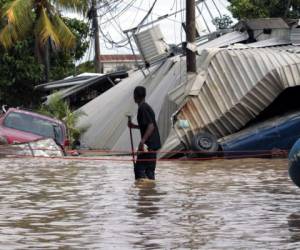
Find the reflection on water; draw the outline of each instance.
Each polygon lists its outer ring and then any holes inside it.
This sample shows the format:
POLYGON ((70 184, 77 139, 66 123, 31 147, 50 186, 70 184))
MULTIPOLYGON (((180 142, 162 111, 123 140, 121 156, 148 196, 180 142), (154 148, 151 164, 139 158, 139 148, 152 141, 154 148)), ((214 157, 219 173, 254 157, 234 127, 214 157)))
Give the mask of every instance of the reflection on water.
POLYGON ((300 248, 300 201, 298 197, 300 190, 289 180, 287 172, 287 162, 283 160, 259 160, 255 159, 214 161, 195 163, 159 163, 156 182, 135 183, 131 165, 127 162, 66 161, 39 159, 23 160, 1 159, 0 164, 0 249, 175 249, 179 248, 196 249, 295 249, 300 248))

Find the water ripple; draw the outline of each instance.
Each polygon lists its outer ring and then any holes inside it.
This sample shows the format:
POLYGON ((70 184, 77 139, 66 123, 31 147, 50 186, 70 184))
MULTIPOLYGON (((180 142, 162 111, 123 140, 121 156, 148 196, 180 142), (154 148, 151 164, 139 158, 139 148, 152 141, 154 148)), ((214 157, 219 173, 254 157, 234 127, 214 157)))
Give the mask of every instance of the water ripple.
POLYGON ((157 179, 156 183, 134 184, 131 163, 103 162, 91 161, 87 162, 38 159, 25 160, 21 159, 0 159, 0 249, 178 249, 300 249, 300 210, 299 191, 290 181, 287 174, 287 162, 283 160, 259 160, 255 159, 216 161, 193 163, 160 163, 157 170, 157 179))

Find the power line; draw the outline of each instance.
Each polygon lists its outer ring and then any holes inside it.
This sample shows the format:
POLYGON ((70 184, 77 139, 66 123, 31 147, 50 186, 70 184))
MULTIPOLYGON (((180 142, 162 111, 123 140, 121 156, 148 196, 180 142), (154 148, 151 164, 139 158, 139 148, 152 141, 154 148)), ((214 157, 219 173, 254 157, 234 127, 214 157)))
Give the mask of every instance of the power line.
MULTIPOLYGON (((132 0, 131 2, 126 5, 123 9, 114 16, 111 18, 107 20, 106 20, 102 23, 99 24, 101 25, 105 24, 113 19, 118 17, 124 14, 129 8, 133 6, 134 2, 136 2, 136 0, 132 0)), ((109 13, 111 11, 105 11, 107 12, 103 15, 101 16, 100 14, 100 17, 102 17, 109 13)), ((124 2, 123 0, 122 2, 124 2)))
MULTIPOLYGON (((146 12, 148 12, 148 10, 138 7, 137 7, 133 5, 132 8, 134 8, 141 11, 146 12)), ((180 23, 180 21, 178 21, 178 20, 167 17, 165 18, 167 19, 174 22, 180 23)), ((157 16, 158 17, 162 17, 162 15, 160 15, 154 12, 152 12, 152 14, 157 16)), ((166 16, 165 14, 164 16, 166 16)), ((170 17, 170 14, 169 15, 170 17)))

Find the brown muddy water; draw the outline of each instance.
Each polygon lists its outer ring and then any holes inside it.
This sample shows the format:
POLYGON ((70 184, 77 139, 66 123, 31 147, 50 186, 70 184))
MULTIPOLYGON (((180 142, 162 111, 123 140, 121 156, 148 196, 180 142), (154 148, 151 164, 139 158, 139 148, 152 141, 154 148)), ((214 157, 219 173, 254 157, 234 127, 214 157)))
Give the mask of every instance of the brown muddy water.
POLYGON ((300 249, 300 190, 289 180, 286 160, 260 160, 256 159, 211 161, 196 163, 158 163, 157 181, 153 184, 138 185, 134 183, 131 162, 122 162, 70 161, 38 159, 25 160, 21 159, 1 159, 0 167, 0 249, 300 249))

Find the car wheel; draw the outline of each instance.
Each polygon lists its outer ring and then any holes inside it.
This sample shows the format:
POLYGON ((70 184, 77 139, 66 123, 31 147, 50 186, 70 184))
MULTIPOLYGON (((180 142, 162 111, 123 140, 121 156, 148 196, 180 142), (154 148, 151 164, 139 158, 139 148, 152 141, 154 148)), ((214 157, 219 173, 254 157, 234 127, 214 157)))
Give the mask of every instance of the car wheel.
POLYGON ((217 138, 213 135, 209 133, 203 132, 196 135, 192 138, 192 142, 191 147, 192 145, 192 150, 204 152, 215 152, 218 150, 219 146, 217 140, 217 138))

